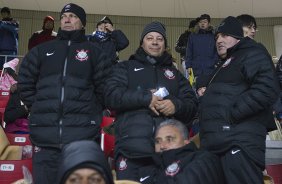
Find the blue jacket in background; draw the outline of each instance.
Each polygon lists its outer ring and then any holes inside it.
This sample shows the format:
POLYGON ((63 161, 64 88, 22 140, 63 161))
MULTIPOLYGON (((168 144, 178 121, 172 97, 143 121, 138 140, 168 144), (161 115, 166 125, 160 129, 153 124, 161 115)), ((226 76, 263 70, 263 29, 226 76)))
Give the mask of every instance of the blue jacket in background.
POLYGON ((18 22, 12 19, 5 21, 4 20, 0 21, 0 53, 3 51, 10 51, 15 54, 17 54, 18 46, 18 34, 19 26, 18 22))
POLYGON ((207 30, 203 30, 201 29, 197 32, 190 35, 187 45, 186 56, 186 68, 192 68, 193 70, 194 76, 198 76, 203 74, 206 75, 210 74, 214 69, 215 68, 214 66, 218 59, 218 55, 216 50, 215 43, 214 35, 211 27, 207 30))

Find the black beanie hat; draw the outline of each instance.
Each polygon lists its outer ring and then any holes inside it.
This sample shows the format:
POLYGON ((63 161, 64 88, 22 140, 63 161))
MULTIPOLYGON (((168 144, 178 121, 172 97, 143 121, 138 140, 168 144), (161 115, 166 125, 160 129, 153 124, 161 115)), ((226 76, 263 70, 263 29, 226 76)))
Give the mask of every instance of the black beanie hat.
POLYGON ((161 23, 157 21, 154 21, 150 23, 145 26, 141 35, 140 45, 142 45, 143 41, 143 39, 148 33, 152 32, 156 32, 160 33, 163 37, 165 41, 165 46, 167 46, 166 31, 166 30, 165 26, 161 23))
POLYGON ((217 26, 215 37, 218 33, 222 33, 226 35, 231 36, 235 38, 240 39, 244 37, 243 32, 242 26, 240 22, 236 18, 232 16, 229 16, 223 20, 218 27, 217 26))
POLYGON ((74 13, 80 20, 81 21, 83 26, 85 27, 86 23, 86 14, 83 8, 75 4, 71 3, 70 3, 66 5, 65 5, 61 12, 60 17, 61 17, 63 13, 68 12, 74 13))

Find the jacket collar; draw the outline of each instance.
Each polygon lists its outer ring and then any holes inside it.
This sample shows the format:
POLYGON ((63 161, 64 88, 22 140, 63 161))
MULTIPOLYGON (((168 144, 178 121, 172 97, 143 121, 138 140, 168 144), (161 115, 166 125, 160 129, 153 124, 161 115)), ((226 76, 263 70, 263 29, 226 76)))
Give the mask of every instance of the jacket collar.
POLYGON ((83 28, 82 30, 68 31, 61 30, 61 28, 59 28, 57 38, 61 40, 70 40, 74 42, 82 42, 87 40, 86 36, 85 35, 85 31, 83 28))

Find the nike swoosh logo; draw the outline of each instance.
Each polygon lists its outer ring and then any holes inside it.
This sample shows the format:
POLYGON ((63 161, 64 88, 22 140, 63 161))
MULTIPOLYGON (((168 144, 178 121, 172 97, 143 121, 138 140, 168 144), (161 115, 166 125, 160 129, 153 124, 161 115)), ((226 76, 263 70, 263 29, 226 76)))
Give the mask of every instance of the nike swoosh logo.
POLYGON ((240 150, 232 150, 231 153, 232 154, 234 155, 235 154, 238 152, 242 151, 240 150))
POLYGON ((147 177, 142 178, 144 177, 140 178, 140 182, 142 182, 150 177, 151 176, 145 176, 147 177))
POLYGON ((50 56, 54 54, 54 52, 52 53, 46 53, 46 56, 50 56))
POLYGON ((145 69, 143 68, 134 68, 134 71, 139 71, 145 69))

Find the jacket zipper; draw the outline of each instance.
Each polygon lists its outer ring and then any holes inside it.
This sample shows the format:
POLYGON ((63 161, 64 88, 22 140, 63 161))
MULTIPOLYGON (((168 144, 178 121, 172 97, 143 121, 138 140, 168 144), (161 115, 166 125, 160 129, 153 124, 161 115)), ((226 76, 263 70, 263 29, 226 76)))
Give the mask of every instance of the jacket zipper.
POLYGON ((64 62, 64 66, 62 80, 61 96, 60 103, 60 113, 59 130, 59 137, 60 147, 62 147, 62 128, 63 124, 62 120, 63 110, 64 94, 65 86, 64 88, 65 83, 66 69, 68 60, 68 56, 69 48, 71 44, 71 40, 69 40, 68 43, 67 51, 67 55, 64 62))

